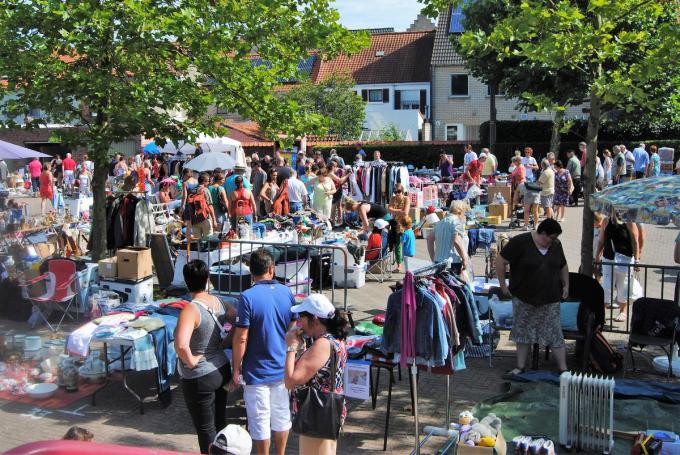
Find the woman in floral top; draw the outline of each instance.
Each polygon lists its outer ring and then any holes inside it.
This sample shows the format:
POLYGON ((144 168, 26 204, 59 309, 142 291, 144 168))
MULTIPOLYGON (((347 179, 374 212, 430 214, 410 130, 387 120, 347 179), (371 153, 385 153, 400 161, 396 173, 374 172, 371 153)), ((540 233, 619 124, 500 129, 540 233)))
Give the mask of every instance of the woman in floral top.
MULTIPOLYGON (((345 339, 347 335, 348 322, 344 315, 332 305, 328 298, 321 294, 311 294, 299 305, 293 306, 290 310, 299 315, 299 326, 289 331, 286 336, 287 350, 284 379, 287 387, 293 390, 293 400, 291 410, 294 421, 299 407, 296 390, 299 386, 312 387, 322 392, 344 393, 344 370, 347 358, 345 339), (302 334, 310 337, 314 340, 313 344, 296 359, 296 353, 304 347, 302 334), (332 379, 332 355, 336 360, 336 374, 332 379)), ((337 440, 315 438, 300 434, 299 440, 299 454, 335 454, 337 449, 337 440)), ((346 410, 343 402, 341 424, 345 422, 346 410)))

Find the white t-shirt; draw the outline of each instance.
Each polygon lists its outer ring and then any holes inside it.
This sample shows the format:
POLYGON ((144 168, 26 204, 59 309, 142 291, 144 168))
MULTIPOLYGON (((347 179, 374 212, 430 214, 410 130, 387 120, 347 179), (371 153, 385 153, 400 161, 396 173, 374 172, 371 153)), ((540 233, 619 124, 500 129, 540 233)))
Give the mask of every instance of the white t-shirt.
POLYGON ((470 162, 471 162, 478 159, 478 155, 473 151, 468 151, 464 156, 464 167, 465 165, 466 169, 470 162))
POLYGON ((303 202, 308 193, 305 184, 300 180, 296 178, 288 178, 288 196, 290 202, 299 203, 303 202))

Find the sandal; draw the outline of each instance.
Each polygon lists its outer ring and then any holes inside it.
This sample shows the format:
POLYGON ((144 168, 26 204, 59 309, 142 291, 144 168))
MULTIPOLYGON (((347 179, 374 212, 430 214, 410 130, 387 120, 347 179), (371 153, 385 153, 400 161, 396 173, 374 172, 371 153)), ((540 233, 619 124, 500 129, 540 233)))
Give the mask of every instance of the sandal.
POLYGON ((619 314, 614 320, 614 321, 619 322, 626 322, 627 320, 627 314, 625 313, 619 313, 619 314))
POLYGON ((526 372, 526 369, 514 368, 514 369, 507 372, 502 375, 502 379, 507 380, 513 380, 517 379, 517 376, 526 372))

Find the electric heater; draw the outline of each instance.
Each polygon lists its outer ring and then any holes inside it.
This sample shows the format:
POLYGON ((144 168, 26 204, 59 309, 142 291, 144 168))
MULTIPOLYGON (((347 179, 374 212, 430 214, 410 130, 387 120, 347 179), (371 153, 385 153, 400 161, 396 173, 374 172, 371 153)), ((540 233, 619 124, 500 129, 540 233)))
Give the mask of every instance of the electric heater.
POLYGON ((611 452, 613 445, 613 415, 614 379, 602 376, 586 375, 579 373, 564 372, 560 378, 559 442, 566 448, 587 451, 595 451, 607 454, 611 452))

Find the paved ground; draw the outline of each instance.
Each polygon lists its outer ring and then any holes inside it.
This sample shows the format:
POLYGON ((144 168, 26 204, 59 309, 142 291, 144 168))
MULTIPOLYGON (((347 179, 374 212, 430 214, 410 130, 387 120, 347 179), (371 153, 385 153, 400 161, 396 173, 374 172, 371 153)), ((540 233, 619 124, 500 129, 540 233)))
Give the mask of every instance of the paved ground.
MULTIPOLYGON (((148 403, 146 415, 140 416, 136 402, 117 384, 113 384, 100 398, 95 408, 86 399, 62 411, 77 411, 77 413, 52 412, 43 415, 29 406, 0 400, 0 425, 3 436, 0 440, 0 450, 35 440, 60 438, 71 425, 83 426, 94 432, 96 441, 101 442, 170 449, 180 451, 197 451, 197 444, 180 389, 173 386, 173 404, 164 410, 155 402, 148 403)), ((504 333, 492 368, 486 359, 470 359, 467 363, 468 368, 451 378, 451 411, 454 416, 484 399, 503 391, 504 383, 500 375, 513 366, 512 347, 504 333)), ((372 410, 370 401, 350 403, 350 413, 339 446, 339 453, 381 453, 387 394, 387 375, 383 373, 380 379, 380 391, 376 409, 372 410)), ((403 379, 396 381, 393 394, 388 445, 388 453, 408 453, 413 443, 413 423, 409 393, 409 383, 405 370, 403 379)), ((444 425, 446 414, 446 378, 422 373, 418 385, 418 405, 422 425, 444 425)), ((389 293, 388 282, 382 284, 372 281, 360 290, 349 290, 349 303, 356 321, 370 319, 374 314, 383 310, 389 293)), ((642 262, 671 265, 672 243, 677 231, 671 229, 651 227, 648 233, 648 240, 642 262)), ((576 271, 579 260, 581 209, 569 209, 562 239, 571 269, 576 271)), ((230 422, 243 424, 245 413, 239 402, 240 395, 229 396, 229 410, 230 422)), ((133 376, 133 387, 143 390, 150 386, 145 375, 133 376)), ((26 331, 25 325, 0 320, 0 330, 12 329, 26 331)), ((434 453, 443 439, 435 439, 421 453, 434 453)), ((483 270, 483 256, 479 253, 474 259, 476 270, 483 270)), ((420 258, 426 254, 425 242, 419 239, 417 246, 420 258)), ((297 453, 297 439, 292 435, 288 453, 297 453)), ((626 337, 610 336, 619 349, 626 337)), ((543 360, 542 367, 548 369, 553 368, 543 360)), ((648 362, 643 362, 642 367, 648 367, 648 362)))

